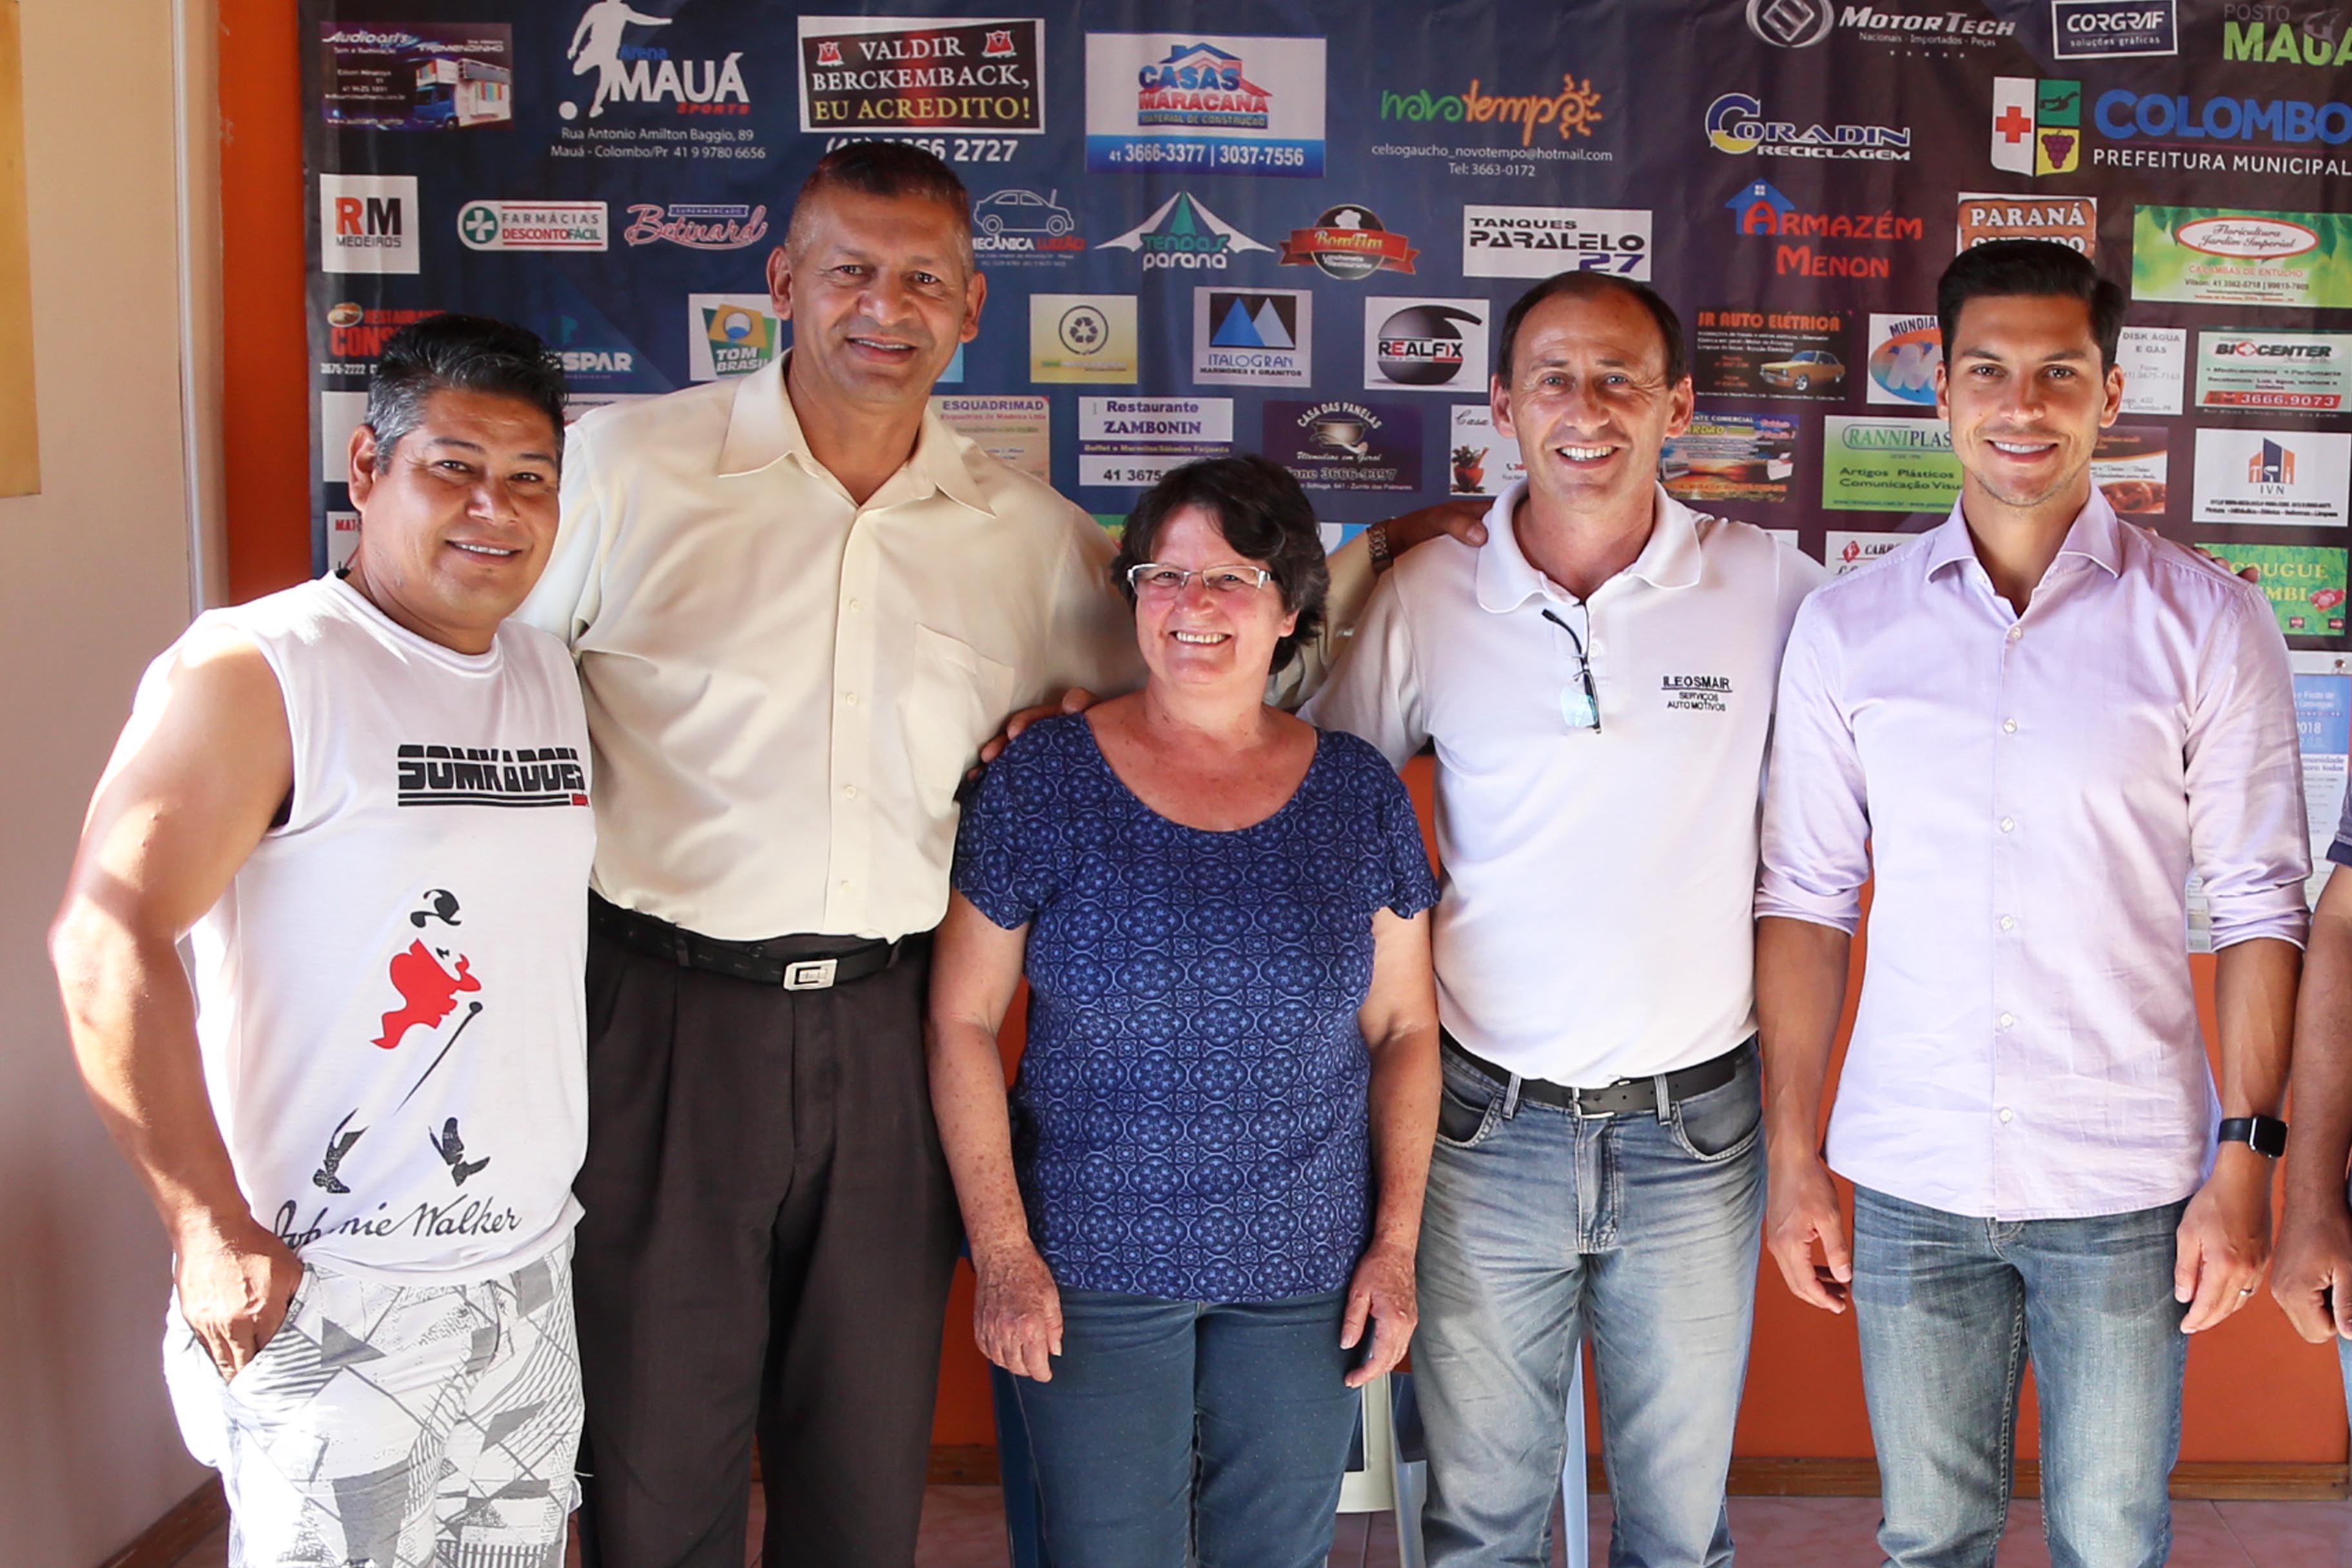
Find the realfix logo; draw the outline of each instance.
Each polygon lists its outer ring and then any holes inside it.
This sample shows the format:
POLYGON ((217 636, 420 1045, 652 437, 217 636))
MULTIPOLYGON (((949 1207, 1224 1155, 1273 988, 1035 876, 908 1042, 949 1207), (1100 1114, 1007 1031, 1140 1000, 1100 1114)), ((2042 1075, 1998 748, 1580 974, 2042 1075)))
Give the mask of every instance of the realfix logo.
POLYGON ((1484 391, 1487 372, 1488 302, 1478 300, 1403 300, 1373 298, 1366 300, 1367 346, 1366 385, 1369 390, 1484 391))

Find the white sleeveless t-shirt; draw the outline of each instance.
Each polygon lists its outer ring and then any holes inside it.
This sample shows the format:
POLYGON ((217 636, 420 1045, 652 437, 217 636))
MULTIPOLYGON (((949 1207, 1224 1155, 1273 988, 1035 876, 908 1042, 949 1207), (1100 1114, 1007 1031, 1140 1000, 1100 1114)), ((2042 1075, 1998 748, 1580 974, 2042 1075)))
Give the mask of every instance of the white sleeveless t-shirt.
MULTIPOLYGON (((585 1142, 584 971, 586 893, 594 842, 584 711, 571 657, 551 636, 509 621, 487 655, 462 655, 398 626, 345 583, 331 577, 201 617, 189 635, 226 626, 253 640, 278 678, 290 726, 295 779, 288 819, 267 835, 191 935, 202 1058, 214 1110, 253 1215, 310 1262, 388 1282, 467 1283, 513 1270, 564 1242, 581 1213, 571 1191, 585 1142)), ((160 700, 168 653, 142 683, 140 705, 160 700)))

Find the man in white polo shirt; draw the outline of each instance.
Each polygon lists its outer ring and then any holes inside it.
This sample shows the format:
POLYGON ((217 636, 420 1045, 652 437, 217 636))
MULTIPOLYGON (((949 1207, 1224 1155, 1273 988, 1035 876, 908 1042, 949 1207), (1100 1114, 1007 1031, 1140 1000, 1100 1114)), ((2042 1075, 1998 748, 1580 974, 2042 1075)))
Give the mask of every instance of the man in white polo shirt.
POLYGON ((1495 503, 1483 548, 1442 539, 1400 560, 1373 597, 1348 654, 1305 716, 1370 739, 1397 764, 1433 742, 1444 889, 1434 934, 1445 1044, 1444 1094, 1419 1261, 1423 1318, 1413 1350, 1432 1468, 1425 1532, 1432 1564, 1538 1563, 1565 1441, 1568 1386, 1579 1342, 1592 1338, 1615 1521, 1612 1560, 1624 1568, 1682 1568, 1729 1561, 1722 1497, 1746 1362, 1763 1191, 1750 959, 1759 788, 1781 648, 1800 600, 1822 579, 1822 568, 1749 525, 1698 515, 1664 495, 1655 478, 1664 442, 1688 426, 1694 396, 1676 315, 1649 289, 1606 274, 1570 272, 1537 284, 1508 313, 1491 395, 1496 428, 1518 440, 1529 476, 1495 503))

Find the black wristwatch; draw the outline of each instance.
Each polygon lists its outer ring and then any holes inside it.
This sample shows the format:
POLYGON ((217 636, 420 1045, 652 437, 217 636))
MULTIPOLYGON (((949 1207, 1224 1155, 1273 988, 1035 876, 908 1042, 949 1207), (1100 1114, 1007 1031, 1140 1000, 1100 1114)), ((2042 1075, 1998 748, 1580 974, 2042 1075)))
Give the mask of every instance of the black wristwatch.
POLYGON ((2275 1159, 2283 1156, 2286 1147, 2289 1124, 2274 1117, 2257 1115, 2250 1117, 2228 1118, 2221 1121, 2218 1131, 2218 1142, 2222 1144, 2243 1143, 2258 1153, 2275 1159))

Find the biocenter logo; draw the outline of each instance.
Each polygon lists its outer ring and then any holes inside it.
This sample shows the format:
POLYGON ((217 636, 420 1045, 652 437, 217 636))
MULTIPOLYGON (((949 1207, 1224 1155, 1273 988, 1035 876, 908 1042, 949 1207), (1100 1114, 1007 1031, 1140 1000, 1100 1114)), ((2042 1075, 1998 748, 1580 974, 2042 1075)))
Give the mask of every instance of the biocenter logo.
POLYGON ((1405 93, 1384 89, 1381 95, 1380 117, 1386 121, 1498 124, 1517 127, 1521 147, 1532 146, 1539 131, 1552 132, 1562 141, 1592 136, 1592 128, 1605 120, 1603 95, 1594 89, 1590 79, 1580 80, 1571 72, 1562 72, 1559 90, 1548 94, 1507 94, 1485 91, 1483 79, 1474 77, 1462 94, 1433 94, 1426 89, 1405 93))
POLYGON ((1759 155, 1867 161, 1910 161, 1911 129, 1864 123, 1827 124, 1769 119, 1759 98, 1742 91, 1722 94, 1710 104, 1704 120, 1706 142, 1717 152, 1734 155, 1759 155))

